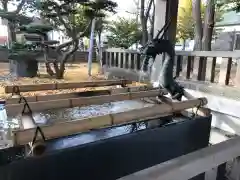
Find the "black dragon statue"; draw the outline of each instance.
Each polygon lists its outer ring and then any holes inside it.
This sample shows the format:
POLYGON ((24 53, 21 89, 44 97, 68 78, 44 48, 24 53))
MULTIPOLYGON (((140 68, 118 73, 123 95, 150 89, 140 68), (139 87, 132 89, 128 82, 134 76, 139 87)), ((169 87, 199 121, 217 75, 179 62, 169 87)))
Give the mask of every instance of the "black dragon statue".
POLYGON ((155 38, 144 46, 141 51, 141 52, 144 57, 142 68, 143 71, 148 71, 150 70, 153 63, 150 66, 150 59, 154 60, 152 61, 154 62, 157 55, 162 54, 163 54, 164 59, 163 60, 163 64, 160 72, 160 76, 159 83, 161 87, 167 89, 170 94, 171 94, 172 98, 181 101, 183 94, 183 87, 182 87, 176 82, 174 77, 173 76, 173 70, 175 55, 175 51, 173 43, 170 40, 164 39, 165 34, 171 22, 171 18, 165 25, 157 34, 155 38))

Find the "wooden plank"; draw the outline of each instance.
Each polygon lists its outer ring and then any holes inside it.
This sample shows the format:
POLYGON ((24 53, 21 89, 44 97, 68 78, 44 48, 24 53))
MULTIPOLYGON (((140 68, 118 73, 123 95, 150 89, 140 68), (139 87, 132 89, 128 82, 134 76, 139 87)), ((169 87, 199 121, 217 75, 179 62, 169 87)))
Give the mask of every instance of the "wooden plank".
MULTIPOLYGON (((21 93, 22 92, 34 91, 53 90, 65 89, 78 88, 95 87, 108 86, 112 86, 124 84, 130 84, 133 82, 126 80, 102 80, 100 81, 89 81, 81 82, 63 83, 45 84, 26 85, 22 85, 18 86, 21 93)), ((5 93, 13 93, 14 84, 10 86, 6 86, 5 89, 5 93)))
POLYGON ((106 57, 107 58, 106 52, 102 52, 102 65, 106 65, 107 63, 106 57))
POLYGON ((205 80, 212 82, 214 82, 215 75, 216 63, 216 57, 208 57, 207 59, 206 74, 206 78, 205 80))
POLYGON ((107 67, 110 67, 110 61, 111 63, 110 54, 109 52, 106 53, 107 61, 106 59, 107 65, 107 67))
POLYGON ((137 54, 137 70, 141 70, 142 63, 141 56, 140 54, 137 54))
POLYGON ((210 82, 214 83, 215 79, 216 69, 216 57, 214 57, 212 61, 211 75, 210 82))
POLYGON ((192 70, 192 66, 191 66, 193 59, 194 58, 190 56, 186 57, 184 55, 183 59, 184 63, 183 64, 182 71, 181 75, 182 73, 183 78, 190 79, 191 75, 190 77, 192 70))
POLYGON ((126 60, 127 62, 126 57, 128 53, 122 53, 123 55, 123 68, 126 69, 127 68, 126 65, 126 60))
POLYGON ((111 51, 109 54, 109 67, 112 67, 113 62, 112 53, 111 51))
POLYGON ((132 54, 129 53, 128 56, 127 60, 128 58, 128 69, 132 69, 132 62, 131 57, 132 59, 132 54))
POLYGON ((129 64, 130 66, 129 62, 129 58, 130 54, 128 53, 126 53, 125 56, 126 61, 124 62, 126 63, 125 66, 126 69, 130 69, 130 68, 129 64))
POLYGON ((193 57, 192 56, 188 56, 187 62, 187 66, 186 79, 190 79, 190 77, 192 70, 193 61, 193 57))
POLYGON ((237 59, 238 61, 236 71, 235 81, 235 85, 239 87, 240 85, 240 66, 239 59, 237 59))
POLYGON ((115 52, 113 56, 114 62, 114 67, 118 67, 118 62, 117 53, 115 52))
POLYGON ((131 70, 135 70, 135 54, 130 54, 130 68, 131 70))
POLYGON ((137 58, 138 54, 134 54, 134 70, 136 71, 140 70, 138 68, 138 56, 137 58))
POLYGON ((232 58, 222 58, 222 61, 220 67, 219 82, 219 84, 226 85, 230 84, 229 83, 231 70, 232 60, 232 58))
POLYGON ((116 67, 121 67, 122 61, 121 57, 121 53, 117 52, 116 55, 117 53, 118 66, 116 67))
POLYGON ((200 61, 200 57, 193 57, 193 68, 192 79, 194 80, 198 80, 199 76, 199 69, 200 61))
POLYGON ((201 81, 205 81, 206 73, 206 65, 207 61, 206 57, 200 57, 199 62, 198 77, 197 79, 201 81))
MULTIPOLYGON (((116 88, 108 88, 104 90, 85 91, 81 92, 77 92, 60 94, 47 95, 37 96, 25 96, 26 100, 29 102, 47 101, 51 100, 66 99, 73 98, 84 97, 104 95, 114 94, 119 93, 134 92, 141 91, 158 89, 151 86, 153 85, 149 85, 147 86, 136 86, 132 87, 116 88)), ((18 104, 20 96, 19 96, 15 98, 6 99, 6 104, 18 104)))
MULTIPOLYGON (((101 104, 111 102, 126 100, 138 99, 139 98, 157 96, 159 95, 161 90, 151 90, 149 91, 131 92, 112 95, 108 95, 89 97, 84 97, 76 98, 64 99, 47 101, 33 102, 28 102, 29 106, 33 113, 34 112, 44 111, 47 110, 52 109, 69 108, 81 106, 85 106, 95 104, 101 104)), ((21 113, 24 107, 24 103, 20 103, 22 104, 14 104, 6 105, 5 107, 8 115, 16 115, 21 113)), ((160 93, 165 93, 165 91, 164 91, 160 93)))
POLYGON ((182 69, 182 66, 183 56, 177 56, 176 61, 176 77, 179 77, 180 73, 182 69))
MULTIPOLYGON (((97 129, 110 126, 128 123, 138 120, 137 121, 147 120, 146 117, 161 116, 178 111, 183 111, 181 110, 192 108, 199 105, 200 102, 207 102, 205 98, 197 99, 179 102, 172 103, 171 105, 163 104, 158 105, 154 105, 150 107, 147 107, 130 111, 113 114, 109 114, 104 116, 100 116, 82 119, 80 120, 71 121, 45 126, 40 126, 47 140, 48 139, 52 139, 60 137, 65 136, 76 134, 82 132, 88 131, 93 129, 97 129)), ((15 145, 22 145, 26 144, 31 141, 33 136, 35 132, 35 128, 30 128, 32 129, 18 130, 13 132, 14 141, 15 145)))
POLYGON ((230 58, 228 57, 234 58, 238 58, 240 57, 240 53, 236 51, 176 51, 176 55, 188 56, 192 56, 207 57, 219 57, 230 58))
POLYGON ((126 53, 139 53, 139 52, 135 50, 131 50, 118 48, 107 48, 109 49, 105 49, 104 52, 113 52, 126 53))
POLYGON ((174 159, 165 162, 151 167, 124 177, 117 179, 120 180, 185 180, 190 179, 213 168, 218 166, 239 156, 240 156, 240 137, 237 137, 212 146, 208 147, 202 149, 174 159))
POLYGON ((124 53, 118 53, 120 54, 120 58, 121 62, 120 64, 120 68, 124 68, 124 53))

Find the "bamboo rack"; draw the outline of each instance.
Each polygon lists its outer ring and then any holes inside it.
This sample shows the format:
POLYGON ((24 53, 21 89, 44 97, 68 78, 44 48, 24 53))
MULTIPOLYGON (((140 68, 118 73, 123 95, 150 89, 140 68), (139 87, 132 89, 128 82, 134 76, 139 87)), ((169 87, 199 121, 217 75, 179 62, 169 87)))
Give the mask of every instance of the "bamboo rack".
MULTIPOLYGON (((139 99, 145 97, 151 97, 165 94, 165 90, 152 90, 148 91, 132 92, 127 93, 123 93, 112 95, 95 96, 91 97, 84 97, 76 98, 64 99, 48 101, 32 102, 28 103, 32 112, 37 112, 51 109, 70 108, 81 106, 85 106, 95 104, 101 104, 111 102, 127 100, 139 99)), ((24 107, 24 103, 20 103, 22 104, 10 104, 5 106, 8 115, 16 115, 22 112, 22 111, 24 107)))
MULTIPOLYGON (((104 80, 100 81, 92 81, 80 82, 64 83, 60 83, 44 84, 26 85, 19 85, 19 91, 22 92, 35 91, 54 90, 65 89, 78 88, 95 87, 108 86, 121 85, 125 85, 133 83, 131 82, 133 81, 123 80, 104 80)), ((10 86, 6 86, 5 89, 5 93, 14 93, 14 85, 10 86)))
MULTIPOLYGON (((129 123, 137 121, 147 120, 147 117, 151 117, 156 116, 160 117, 173 112, 180 111, 198 106, 199 104, 203 105, 207 104, 207 98, 199 98, 185 101, 177 102, 173 102, 171 105, 167 104, 160 104, 149 107, 142 108, 120 113, 110 114, 102 116, 93 117, 84 119, 59 123, 52 125, 40 126, 44 134, 46 139, 52 139, 66 136, 88 131, 93 129, 97 129, 117 125, 129 123)), ((15 145, 24 145, 32 141, 36 128, 30 128, 32 129, 17 130, 13 131, 13 139, 15 145)))
MULTIPOLYGON (((96 96, 97 95, 106 95, 113 94, 130 92, 134 92, 141 91, 159 89, 154 87, 150 85, 147 86, 138 86, 132 87, 114 88, 110 88, 103 90, 86 91, 82 92, 76 92, 60 94, 49 95, 35 96, 29 96, 25 97, 28 102, 33 102, 46 101, 64 99, 75 98, 87 96, 92 95, 96 96)), ((19 100, 19 96, 17 97, 13 97, 6 100, 6 104, 18 104, 19 100)), ((166 92, 167 94, 167 91, 166 92)))

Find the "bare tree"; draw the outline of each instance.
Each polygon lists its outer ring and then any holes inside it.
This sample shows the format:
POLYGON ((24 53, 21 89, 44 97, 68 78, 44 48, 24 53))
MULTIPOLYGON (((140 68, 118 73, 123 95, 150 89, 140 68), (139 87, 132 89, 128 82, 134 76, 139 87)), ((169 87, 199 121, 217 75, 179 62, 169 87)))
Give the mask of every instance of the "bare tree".
POLYGON ((192 12, 194 13, 192 13, 195 24, 194 30, 195 34, 195 39, 194 39, 195 41, 194 50, 202 50, 202 36, 203 32, 202 30, 203 24, 202 26, 201 11, 201 0, 192 0, 192 12))
POLYGON ((148 40, 148 21, 150 14, 151 9, 153 6, 154 2, 153 0, 149 0, 147 4, 147 8, 145 10, 145 5, 146 1, 145 0, 141 0, 140 7, 140 18, 142 29, 142 44, 146 44, 148 40))
POLYGON ((211 50, 211 42, 213 34, 214 25, 215 17, 215 0, 207 0, 207 4, 205 12, 204 25, 202 41, 202 50, 209 51, 211 50))
POLYGON ((152 40, 154 36, 154 30, 155 16, 155 4, 154 0, 153 1, 153 9, 152 16, 149 16, 149 19, 151 26, 150 28, 149 39, 152 40))

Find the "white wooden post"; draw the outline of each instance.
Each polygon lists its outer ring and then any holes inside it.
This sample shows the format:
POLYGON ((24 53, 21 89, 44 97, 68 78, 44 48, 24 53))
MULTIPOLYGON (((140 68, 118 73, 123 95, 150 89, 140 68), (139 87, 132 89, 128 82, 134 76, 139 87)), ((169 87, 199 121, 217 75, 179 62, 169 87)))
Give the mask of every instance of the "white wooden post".
POLYGON ((92 62, 93 49, 94 45, 94 37, 95 25, 96 19, 94 18, 92 22, 91 30, 90 41, 89 49, 88 62, 88 75, 91 76, 92 62))

